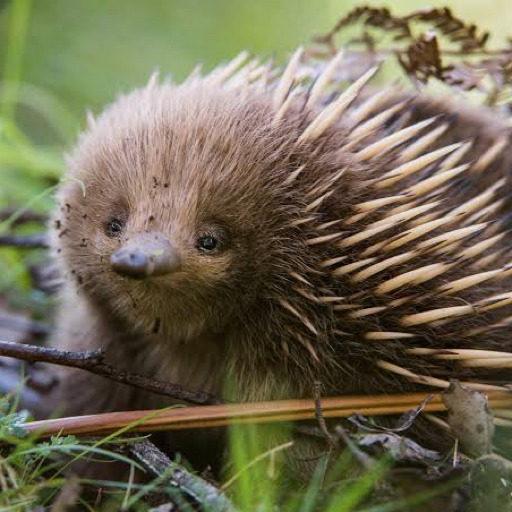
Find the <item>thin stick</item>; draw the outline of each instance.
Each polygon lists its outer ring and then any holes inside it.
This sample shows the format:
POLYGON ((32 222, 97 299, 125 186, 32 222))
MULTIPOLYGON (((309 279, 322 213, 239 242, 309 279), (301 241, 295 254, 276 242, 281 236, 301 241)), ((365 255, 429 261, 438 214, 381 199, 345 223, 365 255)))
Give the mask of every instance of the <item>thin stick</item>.
POLYGON ((189 472, 183 467, 170 459, 153 444, 148 439, 128 446, 129 451, 148 469, 158 477, 168 480, 179 489, 198 504, 203 506, 208 509, 215 510, 221 512, 234 512, 235 508, 226 496, 216 487, 202 478, 189 472))
MULTIPOLYGON (((315 400, 293 400, 273 401, 239 404, 226 404, 155 411, 127 411, 38 421, 19 425, 30 433, 36 433, 44 438, 54 435, 104 435, 137 422, 131 431, 162 431, 226 426, 234 424, 285 422, 316 418, 315 400)), ((393 395, 370 395, 324 398, 322 402, 323 416, 331 418, 349 417, 354 414, 375 415, 401 414, 413 408, 430 396, 430 393, 410 393, 393 395)), ((512 394, 505 392, 488 392, 489 408, 512 408, 512 394)), ((439 394, 435 394, 425 407, 423 412, 435 412, 447 410, 439 394)))
POLYGON ((0 246, 14 247, 31 249, 36 248, 49 248, 49 242, 46 234, 35 234, 33 235, 6 235, 0 236, 0 246))
MULTIPOLYGON (((11 226, 15 226, 27 223, 36 223, 43 224, 47 222, 47 216, 30 210, 26 210, 20 214, 12 221, 11 226)), ((0 221, 3 221, 12 217, 17 213, 17 210, 10 208, 0 210, 0 221)))
POLYGON ((317 421, 319 425, 320 429, 324 435, 330 451, 331 452, 336 448, 337 444, 337 440, 329 431, 326 424, 324 414, 323 415, 322 398, 321 396, 322 392, 322 383, 319 381, 315 381, 314 386, 314 392, 315 414, 317 421))
POLYGON ((141 375, 118 369, 106 362, 104 351, 98 350, 76 352, 16 343, 4 341, 0 341, 0 356, 10 357, 30 362, 42 362, 85 370, 96 375, 141 389, 172 398, 183 402, 203 405, 208 404, 215 404, 221 402, 218 398, 210 393, 202 391, 191 391, 185 390, 178 384, 151 379, 141 375))
POLYGON ((232 485, 240 476, 242 474, 259 462, 264 459, 268 457, 272 456, 279 452, 287 449, 292 447, 295 442, 291 441, 277 446, 265 452, 260 454, 249 462, 249 463, 242 468, 234 475, 222 485, 221 490, 224 491, 232 485))

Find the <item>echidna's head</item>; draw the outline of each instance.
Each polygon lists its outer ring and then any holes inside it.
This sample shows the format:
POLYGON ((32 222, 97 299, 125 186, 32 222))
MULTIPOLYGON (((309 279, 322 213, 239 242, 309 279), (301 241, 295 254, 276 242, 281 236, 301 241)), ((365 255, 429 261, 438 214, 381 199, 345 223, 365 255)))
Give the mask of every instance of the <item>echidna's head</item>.
POLYGON ((292 199, 284 181, 296 164, 289 157, 296 130, 292 125, 273 127, 271 109, 263 97, 242 98, 238 93, 202 86, 171 87, 155 85, 121 98, 100 116, 82 137, 69 162, 69 179, 62 185, 55 240, 65 270, 73 275, 81 292, 99 302, 126 323, 147 333, 158 332, 182 339, 196 335, 206 328, 220 331, 229 319, 251 305, 266 299, 279 279, 289 271, 290 262, 301 257, 288 225, 294 217, 296 197, 292 199))

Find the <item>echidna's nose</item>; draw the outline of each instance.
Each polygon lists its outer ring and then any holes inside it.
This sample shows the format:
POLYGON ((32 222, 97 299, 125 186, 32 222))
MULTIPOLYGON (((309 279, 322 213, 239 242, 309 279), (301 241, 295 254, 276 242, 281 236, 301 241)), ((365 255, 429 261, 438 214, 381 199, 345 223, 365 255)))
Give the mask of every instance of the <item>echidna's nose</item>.
POLYGON ((138 278, 142 278, 146 276, 149 265, 149 257, 138 249, 129 250, 127 249, 121 249, 121 250, 111 255, 111 262, 113 270, 123 275, 138 278))
POLYGON ((156 276, 179 271, 181 262, 180 254, 165 236, 157 232, 148 232, 146 233, 141 233, 131 238, 117 251, 111 255, 110 260, 111 266, 114 271, 124 276, 138 279, 142 279, 151 276, 156 276))

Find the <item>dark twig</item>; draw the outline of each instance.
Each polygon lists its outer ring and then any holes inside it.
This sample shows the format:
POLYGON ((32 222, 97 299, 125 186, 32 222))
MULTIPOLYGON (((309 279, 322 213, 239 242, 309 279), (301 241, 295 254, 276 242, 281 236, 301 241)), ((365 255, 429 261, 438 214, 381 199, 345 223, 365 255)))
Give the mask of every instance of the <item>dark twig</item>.
POLYGON ((10 357, 30 362, 41 362, 82 369, 99 376, 151 392, 162 395, 184 402, 202 405, 209 404, 216 404, 220 402, 217 397, 209 393, 202 391, 197 392, 185 390, 178 384, 151 379, 141 375, 118 369, 104 361, 106 356, 102 350, 94 350, 78 352, 42 347, 26 344, 21 344, 4 341, 0 341, 0 356, 10 357))
POLYGON ((372 432, 401 433, 409 429, 414 423, 418 417, 424 410, 428 403, 434 398, 433 393, 424 399, 418 406, 413 409, 406 411, 399 419, 396 426, 392 428, 371 424, 363 415, 357 414, 349 418, 349 421, 358 427, 358 428, 367 432, 372 432))
POLYGON ((323 412, 321 400, 322 388, 322 383, 318 381, 314 381, 314 391, 315 413, 317 421, 321 431, 324 435, 329 448, 329 452, 332 452, 336 447, 338 443, 336 439, 329 431, 327 427, 323 412))
POLYGON ((370 469, 374 465, 374 461, 372 457, 363 452, 351 438, 341 424, 336 426, 335 431, 337 435, 359 463, 366 469, 370 469))
POLYGON ((14 220, 12 221, 11 226, 15 226, 27 223, 39 223, 43 224, 47 221, 47 217, 45 215, 41 214, 28 210, 18 214, 16 209, 10 209, 6 209, 0 210, 0 222, 11 218, 15 216, 14 220))
POLYGON ((172 461, 153 444, 147 440, 128 445, 129 451, 149 470, 158 477, 164 477, 170 481, 172 485, 176 487, 197 504, 209 510, 213 510, 221 512, 234 512, 236 509, 227 497, 218 489, 212 484, 196 475, 190 473, 180 465, 172 461))
POLYGON ((27 235, 0 235, 0 246, 6 246, 22 248, 48 248, 49 244, 48 237, 43 233, 37 233, 39 234, 27 235))

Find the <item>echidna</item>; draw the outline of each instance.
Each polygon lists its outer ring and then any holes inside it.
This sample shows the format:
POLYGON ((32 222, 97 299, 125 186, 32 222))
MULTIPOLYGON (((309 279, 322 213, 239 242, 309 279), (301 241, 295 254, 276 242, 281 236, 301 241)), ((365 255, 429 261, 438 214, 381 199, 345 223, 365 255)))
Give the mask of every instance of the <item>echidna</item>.
MULTIPOLYGON (((258 400, 288 397, 311 397, 312 382, 321 381, 325 395, 444 388, 454 377, 480 390, 502 389, 511 378, 512 352, 512 247, 507 234, 512 216, 510 131, 504 119, 485 109, 389 88, 374 90, 368 84, 377 70, 371 68, 341 93, 334 78, 343 57, 338 55, 308 82, 303 51, 299 48, 281 73, 244 55, 204 76, 196 73, 180 84, 161 83, 153 77, 147 86, 120 98, 88 126, 70 157, 68 179, 61 186, 53 240, 66 281, 55 343, 65 348, 106 348, 119 367, 220 394, 228 375, 239 400, 258 400)), ((154 406, 156 401, 139 392, 68 369, 61 390, 70 413, 154 406)))

